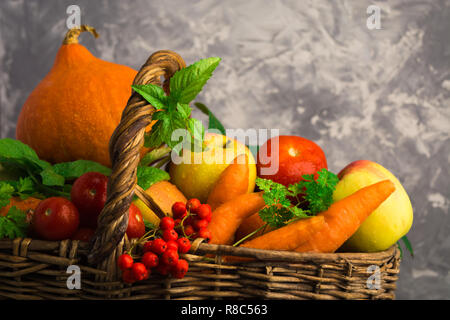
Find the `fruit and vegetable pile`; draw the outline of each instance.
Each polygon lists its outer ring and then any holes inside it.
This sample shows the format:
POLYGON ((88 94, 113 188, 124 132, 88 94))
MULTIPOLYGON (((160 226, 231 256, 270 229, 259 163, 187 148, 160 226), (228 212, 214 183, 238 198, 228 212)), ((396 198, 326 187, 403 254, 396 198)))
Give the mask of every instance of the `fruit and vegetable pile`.
POLYGON ((108 177, 111 173, 108 151, 108 141, 133 90, 157 109, 152 117, 153 123, 146 129, 145 142, 137 172, 137 183, 153 201, 160 212, 155 212, 135 196, 128 212, 129 218, 126 236, 137 240, 117 261, 125 284, 150 279, 153 273, 182 279, 188 270, 188 261, 182 257, 189 252, 193 239, 200 238, 211 244, 237 246, 257 249, 331 253, 338 251, 373 252, 386 250, 402 238, 410 251, 411 246, 406 236, 412 224, 413 214, 411 203, 405 190, 397 178, 380 164, 367 160, 353 161, 337 174, 329 171, 325 153, 315 142, 299 136, 274 136, 260 146, 249 146, 227 136, 227 131, 214 114, 203 103, 193 102, 220 63, 220 57, 202 59, 172 75, 168 89, 151 84, 136 86, 131 84, 137 71, 98 59, 77 41, 79 34, 85 30, 97 35, 91 27, 69 31, 59 51, 53 68, 31 94, 21 112, 17 126, 17 139, 0 139, 0 238, 28 237, 53 241, 68 239, 89 241, 95 233, 97 222, 107 199, 108 177), (208 133, 201 122, 191 116, 191 103, 209 117, 208 133), (172 132, 182 128, 186 135, 174 141, 172 132), (267 169, 275 164, 277 171, 269 174, 267 169), (190 148, 180 147, 180 141, 187 141, 190 148))

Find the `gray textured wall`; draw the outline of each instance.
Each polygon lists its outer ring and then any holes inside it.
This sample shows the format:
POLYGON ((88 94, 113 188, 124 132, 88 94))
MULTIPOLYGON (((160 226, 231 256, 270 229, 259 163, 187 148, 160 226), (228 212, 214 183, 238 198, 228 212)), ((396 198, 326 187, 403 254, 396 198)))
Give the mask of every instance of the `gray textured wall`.
POLYGON ((416 217, 409 235, 417 256, 404 258, 397 294, 400 299, 450 299, 450 218, 449 214, 450 180, 449 168, 450 156, 450 1, 303 1, 152 1, 148 0, 126 1, 1 1, 0 5, 0 47, 1 137, 13 137, 18 113, 26 97, 48 71, 65 32, 66 9, 69 4, 78 4, 82 10, 81 22, 95 26, 101 35, 96 41, 89 35, 82 36, 82 41, 96 56, 138 69, 151 52, 161 49, 171 49, 180 53, 188 63, 207 56, 221 56, 223 61, 199 99, 211 107, 228 128, 280 128, 283 134, 296 134, 314 140, 325 150, 331 170, 336 172, 351 161, 364 158, 378 162, 388 168, 402 181, 413 202, 416 217), (381 30, 368 30, 366 9, 371 3, 381 6, 381 30))

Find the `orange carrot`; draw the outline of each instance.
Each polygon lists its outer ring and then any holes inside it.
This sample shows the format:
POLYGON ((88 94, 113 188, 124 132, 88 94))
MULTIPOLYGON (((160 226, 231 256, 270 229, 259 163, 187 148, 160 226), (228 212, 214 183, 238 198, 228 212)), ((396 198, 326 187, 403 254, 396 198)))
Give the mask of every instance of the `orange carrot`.
POLYGON ((299 220, 255 238, 244 243, 240 246, 251 248, 271 250, 286 250, 291 251, 295 249, 310 238, 315 233, 322 229, 325 224, 325 220, 323 216, 315 216, 313 217, 299 220))
POLYGON ((30 197, 24 200, 20 199, 20 197, 12 197, 9 204, 4 207, 0 209, 0 216, 6 216, 6 215, 11 207, 14 206, 17 208, 26 212, 33 211, 41 201, 41 200, 36 198, 30 197))
POLYGON ((248 157, 245 153, 236 157, 233 161, 222 173, 208 196, 207 202, 213 211, 222 204, 242 194, 247 193, 249 180, 248 157))
POLYGON ((247 236, 258 229, 261 229, 253 235, 247 238, 248 240, 253 239, 264 234, 273 230, 274 228, 268 225, 263 221, 259 215, 259 212, 252 215, 244 220, 241 224, 237 230, 235 234, 235 241, 238 241, 243 238, 247 236), (264 224, 266 226, 263 228, 264 224))
POLYGON ((262 196, 262 192, 258 192, 256 193, 244 194, 226 202, 213 211, 211 220, 208 226, 208 228, 211 233, 211 238, 209 243, 214 244, 226 244, 231 245, 234 239, 234 235, 237 229, 243 220, 261 209, 266 205, 262 196))
POLYGON ((325 226, 321 230, 314 234, 305 242, 294 250, 298 252, 316 252, 329 253, 334 252, 349 238, 353 235, 368 216, 395 191, 395 185, 389 180, 383 180, 383 181, 370 185, 359 190, 347 197, 334 203, 325 211, 316 215, 325 217, 325 226))

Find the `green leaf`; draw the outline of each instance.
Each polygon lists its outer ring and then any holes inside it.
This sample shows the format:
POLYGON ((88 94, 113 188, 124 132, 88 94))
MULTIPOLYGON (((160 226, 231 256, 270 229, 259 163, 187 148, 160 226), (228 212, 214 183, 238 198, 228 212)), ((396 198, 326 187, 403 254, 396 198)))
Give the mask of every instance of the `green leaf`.
POLYGON ((226 135, 226 130, 222 123, 218 120, 216 116, 202 103, 197 102, 193 104, 201 111, 206 115, 209 117, 209 122, 208 129, 212 129, 219 130, 221 134, 226 135))
POLYGON ((152 167, 142 166, 138 166, 137 171, 137 183, 142 189, 146 190, 152 185, 157 182, 165 180, 169 180, 170 178, 169 174, 165 171, 158 168, 152 167))
POLYGON ((407 236, 406 235, 401 238, 401 239, 403 242, 405 246, 411 255, 413 257, 414 257, 414 253, 412 245, 407 236))
POLYGON ((15 192, 15 188, 9 183, 5 181, 0 181, 0 209, 8 205, 10 202, 11 197, 13 197, 13 193, 15 192))
POLYGON ((178 103, 176 108, 179 114, 180 114, 182 118, 187 119, 190 117, 191 113, 191 109, 188 104, 184 104, 178 103))
POLYGON ((168 97, 166 96, 164 91, 160 86, 152 84, 147 84, 145 85, 132 85, 132 89, 136 91, 138 93, 154 107, 157 109, 161 109, 166 108, 168 101, 168 97))
POLYGON ((28 228, 28 224, 26 221, 26 213, 13 206, 8 211, 7 215, 3 217, 0 217, 0 239, 7 237, 11 239, 22 237, 26 237, 28 228))
POLYGON ((308 218, 311 216, 308 213, 310 212, 307 210, 302 209, 295 206, 294 206, 290 208, 290 210, 295 218, 300 219, 304 218, 308 218))
POLYGON ((179 141, 172 140, 172 134, 175 130, 180 129, 186 129, 186 120, 177 112, 171 112, 164 110, 155 113, 157 121, 152 127, 150 134, 147 134, 145 140, 146 138, 144 145, 149 148, 158 147, 165 143, 172 149, 179 141))
POLYGON ((18 140, 7 138, 3 138, 5 139, 0 139, 0 162, 3 162, 14 165, 18 165, 22 168, 29 171, 42 170, 51 167, 50 163, 39 159, 36 153, 32 148, 18 140))
POLYGON ((194 118, 190 118, 188 122, 188 128, 190 133, 194 140, 201 141, 203 141, 205 130, 201 121, 194 118))
POLYGON ((318 184, 323 187, 328 187, 331 189, 335 189, 336 186, 339 181, 339 179, 337 175, 331 172, 324 168, 323 170, 318 171, 317 185, 318 184))
POLYGON ((313 174, 302 176, 303 180, 293 185, 289 185, 290 196, 302 198, 308 202, 308 208, 313 215, 328 209, 333 202, 332 196, 335 189, 336 185, 339 180, 335 174, 325 169, 318 171, 318 177, 316 181, 313 174))
POLYGON ((63 177, 68 180, 73 180, 88 172, 98 172, 108 176, 111 174, 111 169, 100 164, 96 162, 88 160, 78 160, 71 162, 67 162, 55 164, 53 167, 55 173, 63 177))
POLYGON ((46 186, 64 186, 65 182, 65 178, 61 175, 56 173, 52 167, 51 167, 44 169, 40 174, 40 175, 42 179, 42 184, 46 186))
POLYGON ((16 188, 17 192, 20 193, 26 193, 33 192, 34 190, 34 184, 31 178, 30 177, 26 177, 24 178, 19 178, 16 188))
POLYGON ((200 60, 191 65, 176 72, 170 80, 170 95, 176 102, 187 104, 194 100, 201 91, 203 87, 212 75, 213 72, 218 65, 221 59, 217 57, 212 57, 200 60))

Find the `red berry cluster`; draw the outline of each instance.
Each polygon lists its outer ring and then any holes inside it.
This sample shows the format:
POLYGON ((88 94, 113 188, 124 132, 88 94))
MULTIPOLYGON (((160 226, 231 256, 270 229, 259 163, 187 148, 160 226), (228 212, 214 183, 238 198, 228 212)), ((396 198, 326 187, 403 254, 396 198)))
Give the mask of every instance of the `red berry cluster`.
POLYGON ((184 236, 190 239, 203 238, 208 242, 211 237, 211 233, 207 228, 212 216, 211 207, 207 204, 202 204, 198 199, 195 198, 188 200, 186 204, 182 202, 176 202, 172 207, 173 216, 175 220, 175 228, 184 234, 184 236))
POLYGON ((154 271, 162 275, 166 275, 170 274, 172 277, 180 279, 184 277, 188 270, 188 263, 185 259, 181 259, 179 253, 187 253, 191 247, 190 239, 200 237, 204 238, 208 241, 211 235, 207 227, 211 218, 211 209, 209 205, 200 203, 199 199, 190 199, 186 204, 179 202, 174 203, 172 207, 173 218, 169 217, 162 218, 158 229, 152 230, 151 235, 144 236, 139 241, 143 242, 143 254, 140 262, 135 262, 132 256, 127 253, 121 255, 118 260, 118 266, 122 271, 122 280, 126 283, 132 283, 143 280, 148 279, 149 275, 154 271))

